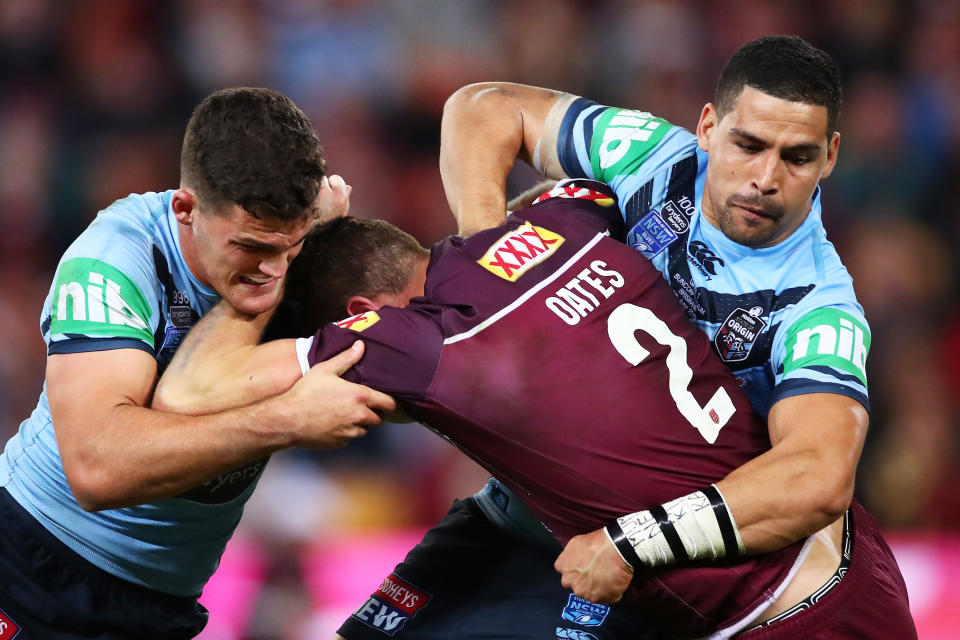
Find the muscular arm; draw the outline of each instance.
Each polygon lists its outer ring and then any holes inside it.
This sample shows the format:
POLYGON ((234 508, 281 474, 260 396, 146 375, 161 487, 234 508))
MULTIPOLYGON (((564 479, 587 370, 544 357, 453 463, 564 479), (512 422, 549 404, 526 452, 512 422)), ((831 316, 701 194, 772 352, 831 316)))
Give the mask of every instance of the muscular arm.
POLYGON ((864 407, 853 399, 835 394, 819 393, 789 397, 777 402, 769 412, 768 423, 772 446, 771 450, 742 465, 717 484, 732 513, 748 553, 771 552, 812 534, 837 520, 849 506, 853 493, 855 473, 868 426, 868 415, 864 407))
POLYGON ((171 414, 147 409, 155 381, 156 363, 151 355, 134 348, 73 354, 51 355, 47 367, 47 387, 53 421, 66 477, 79 504, 88 511, 141 504, 177 494, 297 441, 293 417, 281 402, 264 403, 242 409, 202 417, 171 414))
MULTIPOLYGON (((773 552, 830 526, 841 517, 852 499, 855 474, 868 424, 868 414, 861 404, 845 396, 825 393, 791 396, 776 403, 767 417, 772 449, 737 468, 716 484, 733 519, 745 554, 759 554, 773 552)), ((572 539, 554 565, 562 575, 562 584, 581 596, 595 602, 616 602, 629 584, 637 563, 653 567, 673 563, 669 542, 652 537, 634 554, 625 539, 616 548, 605 530, 601 529, 572 539), (633 567, 623 561, 630 557, 633 567)), ((720 538, 713 508, 696 511, 697 493, 678 500, 690 499, 685 517, 672 525, 684 531, 680 538, 697 542, 697 555, 685 552, 696 558, 714 558, 737 554, 739 549, 728 549, 720 538)), ((639 512, 625 518, 633 518, 650 512, 639 512)))
MULTIPOLYGON (((505 219, 506 204, 504 192, 506 178, 518 157, 530 163, 537 143, 544 131, 544 125, 554 103, 565 94, 547 89, 508 83, 480 83, 463 87, 452 95, 445 104, 441 129, 440 167, 447 198, 458 224, 460 234, 466 236, 480 230, 501 224, 505 219)), ((559 180, 564 175, 548 175, 559 180)))
POLYGON ((259 344, 267 313, 252 319, 236 312, 230 305, 222 303, 212 309, 191 331, 158 383, 152 406, 157 409, 189 414, 205 414, 246 405, 287 391, 302 377, 293 339, 277 340, 259 344))
POLYGON ((217 332, 206 331, 202 321, 184 344, 184 357, 171 364, 170 376, 184 375, 182 387, 165 380, 158 405, 183 412, 209 415, 183 415, 149 408, 156 375, 156 361, 144 351, 129 349, 50 356, 48 363, 47 386, 57 439, 67 479, 80 505, 89 511, 151 502, 175 495, 284 447, 337 448, 365 432, 365 427, 381 422, 374 410, 394 410, 392 398, 337 377, 362 356, 362 348, 351 349, 318 366, 290 387, 299 374, 291 342, 255 350, 257 357, 272 358, 262 371, 256 358, 241 366, 242 347, 239 340, 216 345, 217 332), (210 369, 191 377, 188 364, 208 363, 211 352, 223 351, 224 363, 213 357, 210 369), (225 412, 222 407, 254 402, 225 412), (289 356, 273 360, 277 353, 289 356))

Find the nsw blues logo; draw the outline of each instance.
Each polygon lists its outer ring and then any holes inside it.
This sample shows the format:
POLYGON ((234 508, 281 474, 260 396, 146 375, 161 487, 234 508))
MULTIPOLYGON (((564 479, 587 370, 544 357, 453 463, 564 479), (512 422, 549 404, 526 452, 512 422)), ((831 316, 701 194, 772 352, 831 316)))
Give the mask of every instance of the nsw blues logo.
POLYGON ((664 220, 656 210, 651 210, 630 230, 627 236, 627 244, 649 257, 656 255, 678 238, 677 233, 664 220))
POLYGON ((403 628, 405 622, 412 617, 430 601, 432 595, 414 587, 400 578, 392 572, 381 584, 377 590, 352 616, 364 624, 393 637, 403 628))
POLYGON ((583 626, 598 626, 602 625, 610 611, 609 605, 596 604, 572 594, 571 594, 566 605, 563 610, 562 617, 565 619, 583 626))

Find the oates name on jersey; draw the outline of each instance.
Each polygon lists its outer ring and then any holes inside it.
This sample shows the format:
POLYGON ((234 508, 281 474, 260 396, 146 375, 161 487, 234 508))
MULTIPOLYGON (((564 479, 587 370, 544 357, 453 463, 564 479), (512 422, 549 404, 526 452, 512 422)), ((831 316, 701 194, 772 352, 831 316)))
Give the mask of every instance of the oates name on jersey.
POLYGON ((599 260, 595 260, 561 288, 545 300, 546 306, 567 324, 572 326, 577 324, 600 305, 601 301, 593 292, 597 292, 607 299, 613 294, 616 289, 622 287, 625 282, 623 275, 616 271, 607 268, 606 262, 599 260), (599 279, 595 275, 606 279, 606 281, 599 279), (590 286, 585 287, 584 283, 590 286))

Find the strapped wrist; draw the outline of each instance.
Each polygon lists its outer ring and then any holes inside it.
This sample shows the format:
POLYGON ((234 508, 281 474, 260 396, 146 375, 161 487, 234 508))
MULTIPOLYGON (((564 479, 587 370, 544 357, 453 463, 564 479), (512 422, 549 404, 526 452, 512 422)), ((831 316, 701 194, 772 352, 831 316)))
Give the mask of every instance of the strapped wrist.
POLYGON ((617 519, 616 526, 608 525, 607 531, 621 555, 632 566, 637 567, 636 562, 648 567, 665 566, 687 561, 739 556, 746 551, 731 513, 718 489, 711 485, 700 491, 692 493, 649 510, 637 512, 617 519), (626 550, 628 546, 633 552, 633 558, 626 550))

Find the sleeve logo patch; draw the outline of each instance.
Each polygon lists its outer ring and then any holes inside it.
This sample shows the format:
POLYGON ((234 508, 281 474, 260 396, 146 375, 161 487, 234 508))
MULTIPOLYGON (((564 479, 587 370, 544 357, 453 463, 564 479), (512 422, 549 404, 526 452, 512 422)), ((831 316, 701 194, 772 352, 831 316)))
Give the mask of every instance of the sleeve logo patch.
POLYGON ((865 366, 871 340, 869 330, 865 324, 849 313, 832 307, 815 310, 805 315, 792 326, 787 334, 784 373, 812 366, 826 366, 851 374, 866 386, 866 375, 865 366))
POLYGON ((610 606, 601 604, 596 604, 572 594, 570 594, 567 603, 562 612, 562 617, 567 620, 583 626, 598 626, 602 625, 610 611, 610 606))
POLYGON ((105 262, 88 258, 75 258, 64 263, 58 271, 54 287, 51 325, 53 333, 74 333, 93 336, 130 337, 153 343, 153 336, 147 322, 152 313, 146 298, 136 285, 125 274, 105 262))
POLYGON ((666 120, 654 116, 649 113, 632 110, 608 109, 600 116, 596 128, 602 132, 601 136, 595 136, 591 151, 591 159, 594 176, 604 180, 611 175, 619 175, 632 173, 654 149, 672 127, 666 120))
POLYGON ((380 316, 374 311, 367 311, 334 323, 341 328, 361 332, 380 321, 380 316))
POLYGON ((565 185, 558 185, 554 187, 549 191, 541 195, 535 200, 535 204, 554 198, 565 198, 590 200, 603 207, 611 207, 614 203, 614 198, 606 194, 589 189, 585 187, 578 187, 567 184, 565 185))
POLYGON ((361 622, 388 635, 393 636, 402 629, 405 622, 413 616, 429 602, 432 596, 399 578, 395 573, 391 573, 382 583, 377 590, 352 616, 361 622))
POLYGON ((548 259, 565 242, 563 237, 542 227, 536 226, 527 221, 517 228, 508 232, 498 239, 477 262, 491 273, 511 282, 515 281, 532 267, 548 259))
POLYGON ((657 210, 652 210, 647 214, 627 233, 627 244, 650 257, 659 253, 668 246, 677 240, 678 236, 664 221, 657 210))

